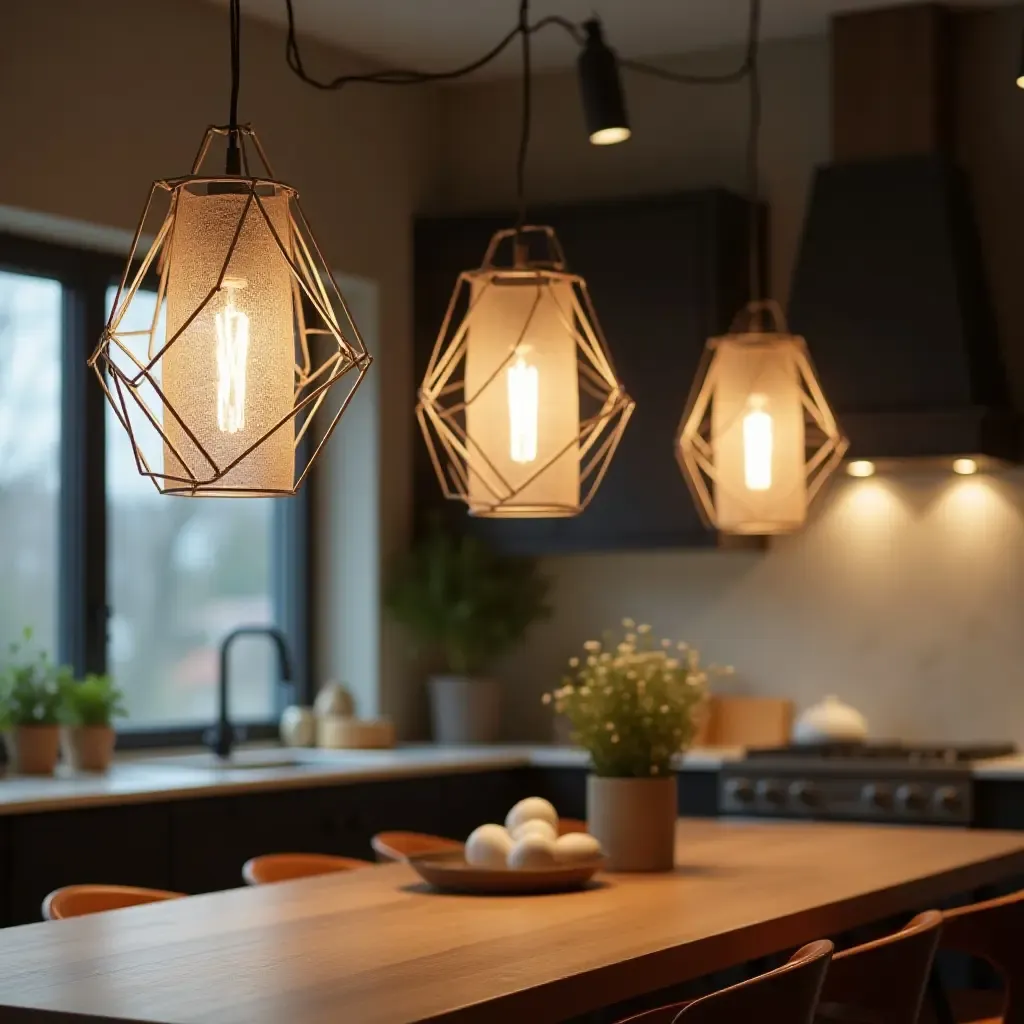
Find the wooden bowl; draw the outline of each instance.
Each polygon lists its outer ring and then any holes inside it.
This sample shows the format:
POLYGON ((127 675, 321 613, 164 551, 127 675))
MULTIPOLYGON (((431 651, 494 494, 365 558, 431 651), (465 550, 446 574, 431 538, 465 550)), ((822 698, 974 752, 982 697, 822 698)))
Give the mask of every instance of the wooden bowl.
POLYGON ((409 858, 409 863, 426 882, 443 891, 482 895, 533 894, 562 892, 580 889, 605 865, 604 857, 581 863, 530 869, 494 869, 477 867, 467 863, 461 851, 428 854, 409 858))

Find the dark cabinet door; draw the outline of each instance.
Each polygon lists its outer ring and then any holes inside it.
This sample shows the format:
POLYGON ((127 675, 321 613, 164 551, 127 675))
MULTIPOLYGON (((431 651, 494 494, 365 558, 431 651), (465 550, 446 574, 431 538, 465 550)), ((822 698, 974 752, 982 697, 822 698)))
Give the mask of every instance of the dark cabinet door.
POLYGON ((98 883, 133 885, 165 889, 173 888, 170 867, 170 814, 168 804, 157 804, 49 812, 15 817, 10 820, 9 881, 10 924, 21 924, 40 921, 43 898, 54 889, 71 884, 98 883))
POLYGON ((250 857, 276 852, 319 852, 373 860, 370 840, 377 831, 400 829, 437 833, 441 831, 440 784, 436 779, 406 779, 301 790, 289 790, 197 800, 175 805, 173 812, 173 873, 176 887, 191 893, 211 891, 242 885, 241 868, 250 857))
MULTIPOLYGON (((665 197, 538 210, 534 220, 554 226, 562 243, 570 270, 584 277, 619 376, 637 405, 608 473, 589 508, 579 517, 557 520, 471 520, 458 505, 449 512, 467 528, 481 533, 505 549, 533 554, 714 544, 717 537, 703 526, 675 459, 674 440, 707 337, 725 330, 747 295, 748 205, 722 190, 665 197)), ((509 222, 495 216, 419 220, 416 237, 416 381, 422 377, 458 273, 479 264, 491 233, 509 222)), ((416 488, 418 511, 437 508, 442 500, 424 444, 417 437, 416 488)))
POLYGON ((440 834, 463 841, 473 829, 484 823, 503 823, 507 813, 515 803, 532 794, 530 773, 521 769, 444 776, 442 782, 442 827, 440 834))

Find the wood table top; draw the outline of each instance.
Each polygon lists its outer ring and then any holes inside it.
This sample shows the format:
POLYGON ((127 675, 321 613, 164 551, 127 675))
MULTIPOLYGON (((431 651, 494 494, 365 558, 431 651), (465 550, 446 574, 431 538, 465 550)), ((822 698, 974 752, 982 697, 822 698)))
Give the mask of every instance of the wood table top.
POLYGON ((609 875, 590 891, 548 896, 491 898, 441 895, 425 889, 409 866, 393 865, 251 889, 240 889, 80 918, 0 930, 0 1022, 68 1022, 67 1014, 170 1024, 405 1024, 425 1021, 545 1024, 894 914, 909 913, 978 886, 1024 874, 1024 833, 812 823, 685 821, 679 826, 676 872, 662 875, 609 875))

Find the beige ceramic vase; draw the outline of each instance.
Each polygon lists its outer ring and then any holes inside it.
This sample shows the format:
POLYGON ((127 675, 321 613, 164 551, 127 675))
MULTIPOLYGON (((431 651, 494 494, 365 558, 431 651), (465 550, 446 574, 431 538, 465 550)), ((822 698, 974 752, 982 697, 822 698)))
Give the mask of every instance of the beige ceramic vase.
POLYGON ((64 760, 72 770, 84 772, 106 772, 113 758, 116 736, 115 730, 109 726, 77 726, 64 728, 61 733, 61 743, 64 760))
POLYGON ((677 813, 677 782, 674 774, 665 778, 607 778, 590 774, 587 786, 587 830, 600 842, 606 856, 608 871, 637 872, 666 872, 674 869, 675 837, 677 813))
POLYGON ((52 774, 56 767, 60 744, 60 731, 58 725, 20 725, 4 732, 4 738, 10 770, 15 774, 45 775, 52 774))

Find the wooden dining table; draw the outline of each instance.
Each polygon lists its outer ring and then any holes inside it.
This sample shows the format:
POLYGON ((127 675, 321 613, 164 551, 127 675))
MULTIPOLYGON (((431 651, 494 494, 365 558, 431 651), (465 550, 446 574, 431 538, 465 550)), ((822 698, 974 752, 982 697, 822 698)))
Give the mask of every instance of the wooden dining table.
POLYGON ((441 894, 426 887, 408 865, 396 864, 255 888, 233 890, 73 919, 18 927, 0 931, 0 1022, 149 1021, 170 1024, 398 1024, 429 1022, 548 1024, 893 915, 912 913, 978 887, 1024 875, 1024 833, 845 824, 688 821, 678 825, 676 871, 667 874, 603 875, 585 891, 544 896, 480 897, 441 894))

